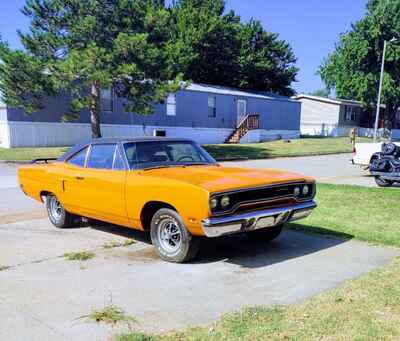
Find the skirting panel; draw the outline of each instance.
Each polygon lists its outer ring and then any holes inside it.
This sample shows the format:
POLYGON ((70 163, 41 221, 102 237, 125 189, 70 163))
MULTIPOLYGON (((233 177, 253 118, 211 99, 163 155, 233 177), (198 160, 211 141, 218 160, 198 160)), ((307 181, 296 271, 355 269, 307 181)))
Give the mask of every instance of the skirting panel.
POLYGON ((300 131, 296 130, 270 130, 259 129, 255 130, 250 130, 241 138, 240 143, 256 143, 275 140, 286 139, 295 139, 300 137, 300 131))
MULTIPOLYGON (((67 146, 88 140, 91 135, 90 124, 68 123, 58 123, 18 122, 8 121, 9 137, 9 145, 6 147, 25 147, 48 146, 67 146)), ((192 139, 201 144, 206 144, 223 143, 233 130, 231 129, 207 128, 177 127, 147 126, 102 124, 101 127, 103 137, 115 137, 119 136, 132 137, 154 136, 155 130, 164 131, 167 137, 186 138, 192 139)))
POLYGON ((7 148, 11 147, 10 146, 10 138, 9 125, 7 121, 0 121, 0 147, 7 148))

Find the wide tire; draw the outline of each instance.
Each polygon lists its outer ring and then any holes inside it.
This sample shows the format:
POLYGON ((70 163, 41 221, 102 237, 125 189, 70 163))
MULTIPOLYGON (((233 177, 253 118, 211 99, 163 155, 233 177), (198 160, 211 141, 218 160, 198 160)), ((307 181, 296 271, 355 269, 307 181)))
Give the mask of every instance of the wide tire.
POLYGON ((376 184, 380 187, 389 187, 393 185, 393 181, 387 180, 384 179, 379 176, 376 176, 375 179, 376 184))
POLYGON ((186 228, 180 215, 174 210, 164 208, 157 211, 152 218, 150 231, 152 242, 160 258, 168 262, 179 263, 187 262, 188 261, 195 257, 199 249, 199 239, 191 235, 189 231, 186 228))
POLYGON ((50 222, 56 227, 59 228, 64 228, 73 227, 75 221, 77 217, 73 215, 66 211, 55 195, 51 194, 46 196, 45 204, 50 222))
POLYGON ((277 238, 281 233, 284 225, 282 224, 283 225, 279 225, 272 227, 256 230, 247 232, 247 236, 251 239, 255 241, 269 242, 277 238))

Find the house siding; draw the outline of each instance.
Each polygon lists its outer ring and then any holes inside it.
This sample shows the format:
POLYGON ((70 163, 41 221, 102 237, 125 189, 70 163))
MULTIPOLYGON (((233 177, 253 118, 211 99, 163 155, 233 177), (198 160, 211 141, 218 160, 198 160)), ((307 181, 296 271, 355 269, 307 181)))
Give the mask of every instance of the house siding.
MULTIPOLYGON (((244 98, 247 102, 247 114, 260 114, 260 139, 264 136, 284 136, 287 132, 291 137, 299 134, 301 106, 300 102, 279 96, 275 98, 268 95, 255 94, 243 97, 242 92, 236 95, 223 93, 215 87, 215 94, 207 88, 207 92, 187 89, 181 90, 176 93, 176 115, 172 116, 167 115, 165 103, 154 104, 154 113, 150 115, 141 115, 124 112, 124 105, 127 101, 122 98, 114 98, 113 105, 113 112, 101 112, 102 131, 104 136, 123 135, 152 135, 155 129, 166 130, 167 136, 184 137, 192 138, 201 143, 222 143, 237 126, 237 101, 244 98), (216 97, 216 117, 209 117, 208 110, 208 96, 216 97), (266 131, 274 131, 268 135, 266 131)), ((90 113, 86 110, 81 112, 78 118, 68 123, 61 123, 63 114, 69 111, 70 98, 66 93, 62 95, 46 99, 43 109, 29 115, 19 108, 8 108, 5 115, 8 121, 10 141, 10 146, 34 146, 73 144, 80 138, 90 138, 90 113)))

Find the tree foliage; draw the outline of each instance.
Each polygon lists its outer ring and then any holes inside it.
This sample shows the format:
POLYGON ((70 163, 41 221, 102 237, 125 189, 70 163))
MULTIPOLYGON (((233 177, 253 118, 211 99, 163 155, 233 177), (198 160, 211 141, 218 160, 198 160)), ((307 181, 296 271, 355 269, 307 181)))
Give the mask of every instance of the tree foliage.
POLYGON ((181 80, 273 92, 284 95, 294 94, 291 84, 295 79, 298 70, 295 66, 296 59, 289 45, 275 34, 267 32, 257 20, 244 23, 233 11, 225 12, 225 0, 178 0, 167 6, 163 0, 27 0, 22 12, 31 20, 28 33, 19 33, 24 49, 12 50, 5 41, 0 43, 0 89, 4 101, 12 106, 21 108, 30 113, 42 108, 45 97, 67 92, 71 98, 70 110, 63 117, 68 120, 75 118, 85 109, 91 112, 92 136, 100 137, 100 94, 102 88, 113 88, 116 95, 123 98, 126 111, 142 114, 153 113, 153 104, 164 100, 168 93, 176 91, 184 85, 181 80))
POLYGON ((290 84, 295 81, 298 70, 295 65, 296 59, 292 50, 287 42, 280 40, 277 34, 267 32, 262 26, 260 22, 255 20, 245 23, 233 11, 225 12, 225 0, 178 0, 171 9, 171 17, 173 22, 171 26, 172 39, 174 43, 170 55, 171 60, 176 72, 182 72, 185 79, 189 79, 195 82, 229 86, 264 91, 270 91, 285 95, 295 94, 290 84))
POLYGON ((40 108, 46 95, 54 95, 66 90, 72 95, 71 110, 65 117, 69 119, 85 108, 91 111, 92 134, 95 138, 101 136, 100 127, 100 89, 113 87, 117 96, 126 98, 126 110, 142 114, 152 113, 153 103, 164 99, 168 93, 178 89, 180 80, 179 73, 171 74, 166 51, 169 43, 169 33, 168 24, 170 15, 161 0, 87 0, 28 0, 22 11, 31 21, 28 34, 19 33, 25 50, 11 50, 4 42, 0 47, 0 58, 4 61, 0 66, 0 86, 5 102, 32 112, 40 108))
MULTIPOLYGON (((384 42, 400 36, 400 1, 394 0, 369 0, 367 7, 367 12, 364 18, 354 24, 351 30, 341 35, 340 40, 335 49, 324 61, 318 71, 328 88, 335 89, 338 97, 359 100, 366 106, 372 106, 376 101, 378 89, 384 42)), ((400 44, 388 44, 383 85, 382 102, 386 105, 385 116, 385 122, 389 128, 397 109, 400 105, 400 44)))
POLYGON ((330 94, 330 90, 326 88, 321 88, 323 89, 318 89, 314 91, 309 93, 309 95, 314 96, 320 97, 324 97, 328 98, 330 94))

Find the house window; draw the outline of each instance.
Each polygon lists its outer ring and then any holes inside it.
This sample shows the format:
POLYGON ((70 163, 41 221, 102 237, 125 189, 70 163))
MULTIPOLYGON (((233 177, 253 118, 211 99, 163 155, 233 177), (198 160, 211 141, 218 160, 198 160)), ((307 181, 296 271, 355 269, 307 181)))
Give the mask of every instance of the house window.
POLYGON ((176 114, 176 95, 174 94, 169 94, 167 98, 167 115, 170 116, 175 116, 176 114))
POLYGON ((208 117, 216 117, 216 97, 214 96, 208 96, 208 117))
POLYGON ((345 121, 356 121, 357 119, 357 107, 351 106, 346 106, 345 109, 345 121))
POLYGON ((113 90, 112 88, 108 88, 106 89, 101 89, 100 97, 101 99, 101 110, 104 112, 113 112, 113 90))

